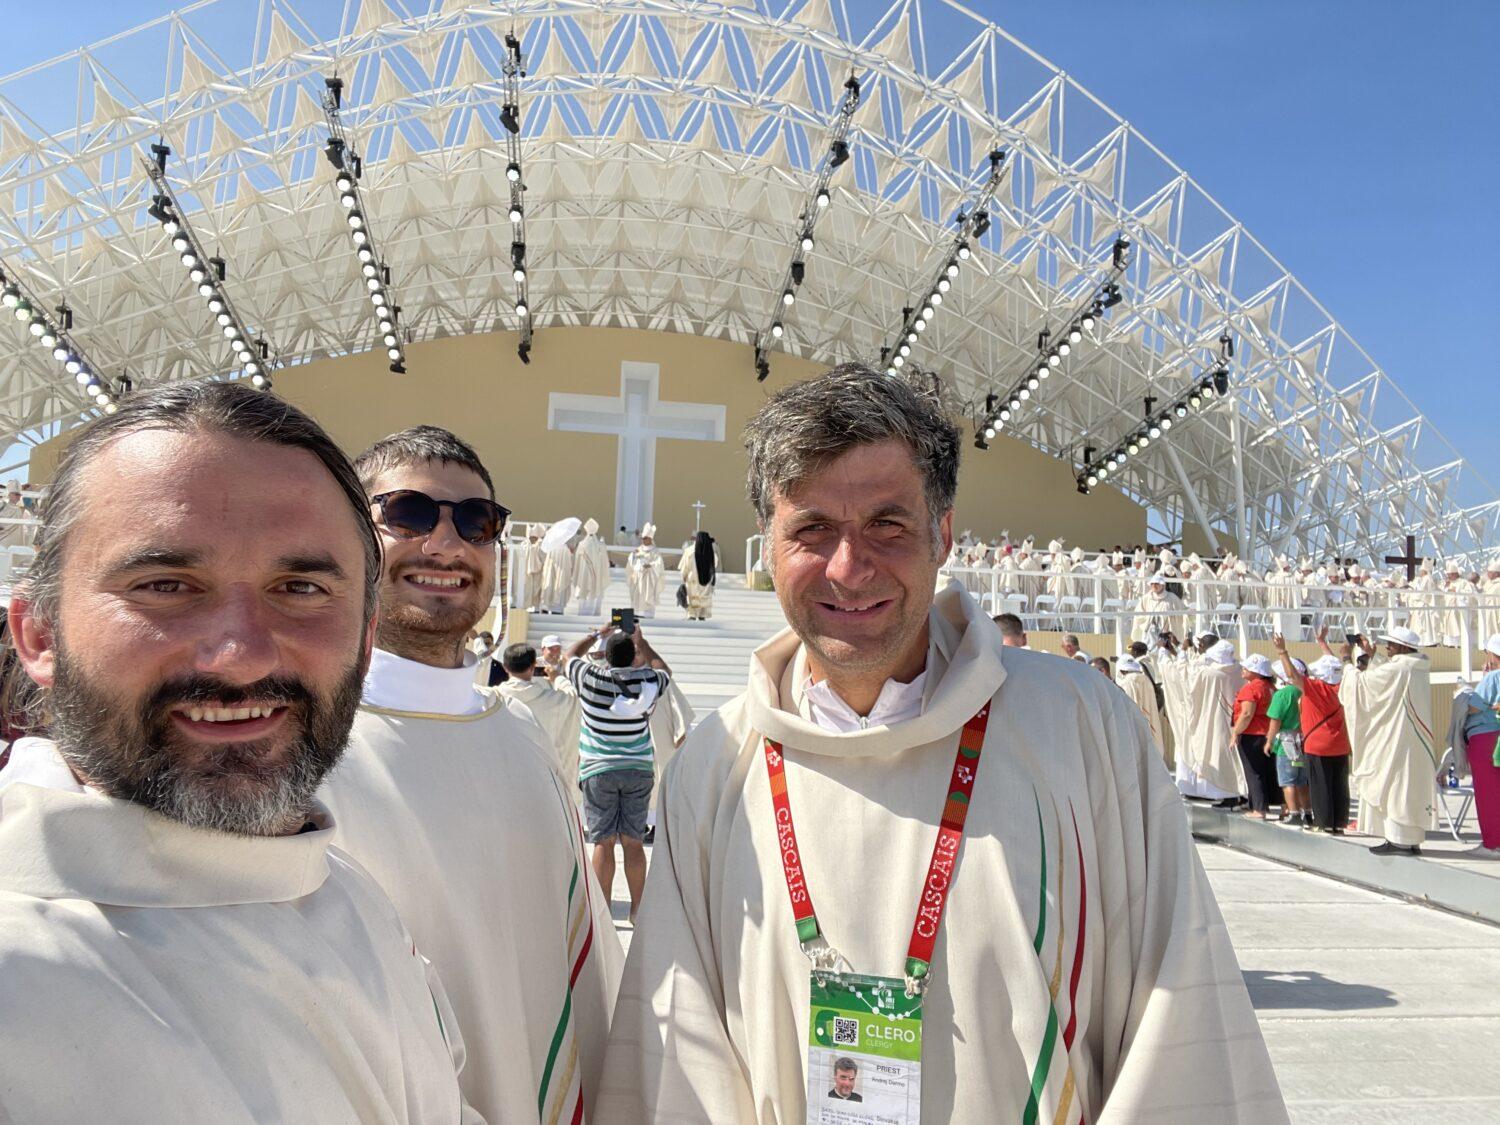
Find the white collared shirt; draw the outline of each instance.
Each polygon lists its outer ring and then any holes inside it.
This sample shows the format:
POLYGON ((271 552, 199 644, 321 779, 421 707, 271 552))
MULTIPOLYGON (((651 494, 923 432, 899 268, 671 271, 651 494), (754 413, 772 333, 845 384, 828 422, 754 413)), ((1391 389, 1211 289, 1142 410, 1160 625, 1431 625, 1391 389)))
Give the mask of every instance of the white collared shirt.
POLYGON ((887 680, 868 716, 859 716, 826 681, 814 682, 809 678, 804 685, 804 696, 807 702, 811 721, 823 729, 837 733, 850 733, 876 726, 888 726, 917 717, 924 710, 925 670, 908 683, 901 683, 893 679, 887 680))
POLYGON ((485 710, 487 698, 476 689, 475 681, 478 658, 466 651, 463 664, 456 668, 436 667, 401 657, 376 647, 363 686, 363 703, 392 710, 447 715, 473 715, 485 710))

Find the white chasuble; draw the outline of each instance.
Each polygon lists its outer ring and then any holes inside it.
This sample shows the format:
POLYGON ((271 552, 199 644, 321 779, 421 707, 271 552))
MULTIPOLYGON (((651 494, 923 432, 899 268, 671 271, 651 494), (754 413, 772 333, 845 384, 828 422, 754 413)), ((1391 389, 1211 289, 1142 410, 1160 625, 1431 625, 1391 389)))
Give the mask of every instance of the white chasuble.
MULTIPOLYGON (((0 772, 0 1076, 0 1120, 20 1122, 210 1122, 227 1125, 273 1122, 384 1123, 479 1122, 463 1105, 455 1067, 463 1065, 463 1043, 443 989, 375 881, 331 844, 335 824, 321 807, 309 814, 312 829, 287 837, 238 836, 191 828, 127 802, 84 791, 10 781, 0 772)), ((57 754, 51 744, 30 738, 28 752, 57 754)))
POLYGON ((660 601, 664 570, 663 558, 656 546, 637 546, 628 558, 626 566, 628 583, 632 607, 640 617, 653 617, 660 601))
POLYGON ((1116 682, 1141 711, 1147 722, 1153 743, 1170 770, 1173 764, 1162 730, 1163 719, 1161 709, 1157 706, 1156 687, 1145 672, 1117 672, 1116 682))
POLYGON ((545 553, 539 606, 555 613, 561 613, 568 602, 573 583, 574 555, 566 544, 562 544, 545 553))
POLYGON ((1200 658, 1193 662, 1163 662, 1161 666, 1169 684, 1175 683, 1187 699, 1186 734, 1177 738, 1175 746, 1175 772, 1178 788, 1184 795, 1219 800, 1247 793, 1242 765, 1232 734, 1234 701, 1243 682, 1239 666, 1217 664, 1200 658))
POLYGON ((581 706, 575 693, 564 677, 551 681, 537 672, 529 679, 510 678, 493 690, 504 699, 522 704, 546 734, 554 754, 554 761, 570 793, 576 792, 578 773, 578 744, 581 722, 581 706))
POLYGON ((807 886, 825 935, 859 973, 900 975, 946 795, 960 728, 988 703, 988 730, 924 1005, 922 1122, 974 1125, 1018 1120, 1286 1122, 1281 1096, 1225 928, 1190 839, 1181 806, 1137 708, 1092 668, 1001 645, 1001 635, 969 596, 951 586, 935 599, 922 712, 914 718, 849 733, 826 732, 807 719, 796 636, 787 630, 756 650, 746 693, 702 721, 665 774, 655 852, 615 1015, 599 1118, 612 1124, 803 1125, 810 964, 798 945, 779 849, 762 738, 779 741, 807 886))
MULTIPOLYGON (((542 732, 512 712, 499 697, 477 695, 474 714, 457 714, 458 701, 427 711, 382 707, 376 692, 395 657, 377 650, 348 750, 323 793, 341 823, 340 843, 383 885, 446 984, 472 1059, 462 1078, 466 1096, 490 1121, 573 1121, 581 1098, 590 1121, 622 957, 606 901, 586 866, 571 788, 562 781, 542 732)), ((464 670, 429 670, 461 677, 464 670)), ((433 684, 434 699, 446 694, 433 684)))
POLYGON ((1439 757, 1433 734, 1429 659, 1421 654, 1402 654, 1389 659, 1376 655, 1363 673, 1354 665, 1346 665, 1339 692, 1351 738, 1358 737, 1358 757, 1351 771, 1350 789, 1360 800, 1358 823, 1360 831, 1385 837, 1389 842, 1406 846, 1423 844, 1428 830, 1437 826, 1435 779, 1439 757))

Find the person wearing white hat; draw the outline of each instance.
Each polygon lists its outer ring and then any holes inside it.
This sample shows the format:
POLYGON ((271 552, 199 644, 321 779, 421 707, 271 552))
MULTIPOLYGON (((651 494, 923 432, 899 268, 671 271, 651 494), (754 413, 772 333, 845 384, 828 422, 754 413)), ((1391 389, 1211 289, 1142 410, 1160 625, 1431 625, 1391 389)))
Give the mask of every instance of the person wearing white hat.
MULTIPOLYGON (((1458 647, 1465 643, 1465 627, 1469 638, 1474 638, 1477 622, 1474 607, 1480 592, 1478 586, 1463 575, 1457 560, 1449 560, 1444 567, 1444 579, 1440 601, 1444 608, 1441 618, 1441 634, 1443 644, 1449 647, 1458 647)), ((1479 634, 1479 640, 1488 634, 1479 634)))
MULTIPOLYGON (((1159 661, 1163 688, 1170 705, 1174 696, 1185 702, 1179 707, 1186 715, 1182 730, 1173 729, 1175 741, 1175 778, 1178 789, 1185 796, 1211 800, 1226 808, 1240 803, 1244 792, 1243 770, 1230 733, 1233 702, 1241 680, 1236 667, 1234 646, 1228 641, 1216 641, 1196 657, 1184 651, 1180 659, 1159 661)), ((1164 635, 1163 642, 1169 652, 1176 653, 1176 643, 1170 635, 1164 635)))
POLYGON ((1423 645, 1435 644, 1438 638, 1440 626, 1439 613, 1434 607, 1440 603, 1439 584, 1433 574, 1434 567, 1431 560, 1424 559, 1420 565, 1416 577, 1409 582, 1403 597, 1404 603, 1410 611, 1409 625, 1418 635, 1423 645))
POLYGON ((1141 711, 1150 728, 1153 742, 1167 764, 1167 753, 1162 729, 1163 717, 1157 698, 1156 686, 1138 658, 1130 654, 1123 654, 1116 660, 1114 681, 1131 699, 1141 711))
MULTIPOLYGON (((1303 753, 1307 771, 1307 794, 1313 825, 1317 830, 1341 836, 1347 827, 1350 804, 1349 776, 1351 757, 1349 735, 1338 691, 1345 665, 1336 657, 1328 653, 1308 666, 1289 657, 1283 636, 1273 633, 1273 641, 1278 653, 1280 669, 1286 680, 1302 692, 1299 709, 1303 753)), ((1326 629, 1319 632, 1326 637, 1326 629)))
MULTIPOLYGON (((574 559, 569 537, 544 549, 544 566, 541 593, 538 602, 538 612, 559 614, 564 612, 572 588, 574 559)), ((578 526, 575 517, 571 522, 573 528, 578 526)))
POLYGON ((1488 637, 1485 646, 1484 675, 1470 697, 1464 731, 1474 792, 1476 815, 1480 825, 1481 843, 1468 854, 1478 858, 1500 859, 1500 744, 1500 674, 1500 631, 1488 637))
POLYGON ((1131 640, 1149 642, 1153 636, 1168 632, 1182 637, 1187 631, 1187 608, 1181 598, 1166 589, 1167 578, 1157 572, 1146 579, 1146 590, 1136 605, 1131 631, 1131 640))
POLYGON ((32 514, 25 509, 19 480, 11 480, 8 484, 5 496, 0 499, 0 519, 7 522, 0 522, 0 547, 29 545, 31 541, 32 528, 27 524, 12 521, 29 520, 32 514))
MULTIPOLYGON (((1412 628, 1393 626, 1378 637, 1386 646, 1385 656, 1376 655, 1372 641, 1360 635, 1357 643, 1370 658, 1367 670, 1350 663, 1351 645, 1341 644, 1338 656, 1347 664, 1339 692, 1348 723, 1358 734, 1358 754, 1350 785, 1360 800, 1359 826, 1367 834, 1383 836, 1385 842, 1370 849, 1377 855, 1417 856, 1427 831, 1436 827, 1435 777, 1439 766, 1433 726, 1429 659, 1419 651, 1421 638, 1412 628)), ((1332 652, 1321 630, 1319 640, 1325 652, 1332 652)))
POLYGON ((654 617, 661 593, 664 571, 664 560, 655 544, 656 526, 648 522, 641 528, 641 542, 628 557, 626 569, 632 607, 639 617, 649 619, 654 617))
POLYGON ((1269 660, 1263 654, 1248 654, 1240 664, 1243 683, 1234 700, 1232 734, 1244 774, 1250 806, 1247 816, 1254 819, 1267 819, 1272 793, 1276 790, 1275 763, 1267 744, 1269 725, 1268 710, 1274 694, 1274 672, 1269 660))
POLYGON ((1479 624, 1478 636, 1485 638, 1500 633, 1500 554, 1489 560, 1486 565, 1484 580, 1480 583, 1481 607, 1478 614, 1479 624))
POLYGON ((576 546, 574 554, 573 589, 578 601, 578 611, 581 616, 592 618, 599 615, 603 597, 610 580, 610 567, 607 547, 599 535, 599 523, 590 517, 583 525, 584 537, 576 546))

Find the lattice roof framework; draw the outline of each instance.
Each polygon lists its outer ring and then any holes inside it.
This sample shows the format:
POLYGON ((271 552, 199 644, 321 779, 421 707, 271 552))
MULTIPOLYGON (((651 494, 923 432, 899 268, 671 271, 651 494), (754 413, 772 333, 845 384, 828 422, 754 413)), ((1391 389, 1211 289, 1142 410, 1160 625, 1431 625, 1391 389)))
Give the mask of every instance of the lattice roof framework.
MULTIPOLYGON (((0 254, 46 296, 68 297, 81 343, 111 375, 127 368, 138 385, 227 370, 231 357, 153 220, 137 154, 160 136, 176 150, 170 171, 196 228, 231 264, 230 289, 247 319, 293 363, 379 346, 323 157, 322 78, 336 70, 346 82, 344 119, 368 159, 364 187, 415 338, 514 329, 501 107, 503 34, 516 29, 528 54, 523 113, 530 282, 539 351, 550 325, 629 326, 715 336, 746 344, 746 366, 722 377, 753 378, 750 346, 777 294, 796 220, 844 80, 853 70, 865 91, 850 139, 856 155, 834 179, 834 195, 780 349, 821 361, 872 360, 948 244, 954 211, 986 175, 991 147, 1007 148, 1013 165, 994 222, 912 359, 938 372, 953 406, 966 410, 1013 383, 1035 356, 1034 339, 1101 276, 1118 233, 1135 243, 1125 296, 1091 343, 1077 349, 1008 432, 1076 464, 1084 445, 1111 446, 1139 417, 1146 394, 1165 401, 1213 364, 1224 328, 1237 340, 1231 400, 1176 431, 1111 480, 1176 531, 1185 520, 1212 527, 1221 548, 1378 557, 1408 532, 1432 555, 1473 557, 1500 541, 1500 496, 1275 258, 1186 174, 1086 90, 997 27, 946 0, 898 0, 888 8, 828 0, 504 0, 495 4, 350 0, 343 6, 275 0, 210 0, 0 81, 0 254)), ((20 333, 0 329, 0 430, 30 440, 84 420, 55 364, 20 333)))

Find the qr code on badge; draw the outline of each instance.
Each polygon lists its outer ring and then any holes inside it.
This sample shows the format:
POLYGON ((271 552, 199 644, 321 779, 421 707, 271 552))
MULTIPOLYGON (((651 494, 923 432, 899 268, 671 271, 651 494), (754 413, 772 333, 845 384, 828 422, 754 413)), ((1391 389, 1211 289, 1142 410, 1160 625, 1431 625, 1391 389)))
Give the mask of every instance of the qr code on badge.
POLYGON ((833 1024, 833 1043, 837 1046, 846 1046, 857 1047, 859 1043, 859 1025, 857 1019, 851 1018, 835 1017, 833 1024))

